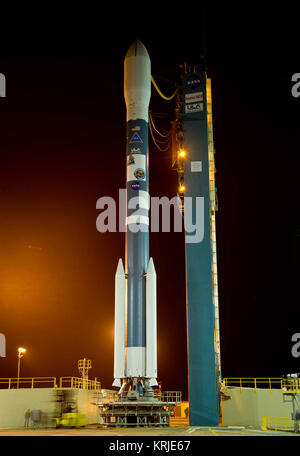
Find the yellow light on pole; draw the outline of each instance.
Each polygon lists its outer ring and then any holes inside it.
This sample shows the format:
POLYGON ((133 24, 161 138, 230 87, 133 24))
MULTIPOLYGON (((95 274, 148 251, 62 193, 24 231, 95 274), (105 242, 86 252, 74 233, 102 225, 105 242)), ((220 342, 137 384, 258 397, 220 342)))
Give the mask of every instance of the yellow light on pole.
POLYGON ((19 388, 20 369, 20 365, 21 359, 23 356, 23 355, 26 351, 26 349, 21 347, 19 347, 17 351, 18 351, 18 367, 17 384, 17 388, 19 388))
POLYGON ((181 158, 185 158, 186 153, 185 150, 181 149, 178 153, 179 157, 181 158))
POLYGON ((179 188, 179 192, 182 193, 185 191, 185 186, 182 184, 179 188))

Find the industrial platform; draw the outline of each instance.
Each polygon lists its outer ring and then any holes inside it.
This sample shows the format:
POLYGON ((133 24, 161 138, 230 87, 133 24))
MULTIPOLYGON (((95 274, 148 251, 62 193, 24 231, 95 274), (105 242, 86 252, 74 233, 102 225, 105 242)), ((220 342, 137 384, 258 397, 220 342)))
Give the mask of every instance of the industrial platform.
POLYGON ((258 436, 291 436, 299 437, 299 434, 295 434, 290 432, 263 431, 259 429, 253 429, 241 427, 189 427, 171 426, 168 428, 128 428, 130 429, 119 428, 101 429, 93 427, 82 429, 26 429, 22 428, 12 429, 0 429, 0 437, 3 436, 85 436, 121 437, 131 437, 129 436, 142 437, 162 436, 169 437, 186 437, 184 438, 205 436, 210 437, 227 437, 237 436, 241 437, 258 436))

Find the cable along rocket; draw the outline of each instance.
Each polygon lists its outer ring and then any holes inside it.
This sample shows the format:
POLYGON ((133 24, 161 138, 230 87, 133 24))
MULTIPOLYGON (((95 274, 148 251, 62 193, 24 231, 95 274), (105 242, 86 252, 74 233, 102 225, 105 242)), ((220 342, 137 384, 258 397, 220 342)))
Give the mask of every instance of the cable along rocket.
POLYGON ((113 386, 120 387, 119 394, 135 394, 137 398, 141 395, 151 395, 152 387, 157 385, 157 334, 156 311, 156 274, 152 258, 149 259, 149 211, 150 207, 149 184, 148 112, 151 94, 151 62, 147 50, 141 41, 136 40, 126 53, 124 64, 124 94, 127 111, 127 138, 126 157, 127 179, 127 208, 126 227, 125 266, 124 270, 122 259, 119 260, 115 278, 115 324, 114 357, 114 379, 113 386))

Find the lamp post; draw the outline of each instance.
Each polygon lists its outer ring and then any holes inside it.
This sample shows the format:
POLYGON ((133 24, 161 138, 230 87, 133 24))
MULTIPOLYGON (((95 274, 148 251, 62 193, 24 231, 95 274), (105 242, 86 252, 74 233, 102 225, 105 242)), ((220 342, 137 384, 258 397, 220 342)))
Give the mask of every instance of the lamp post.
POLYGON ((18 368, 17 383, 17 387, 19 390, 19 386, 20 370, 20 363, 21 359, 23 356, 23 355, 26 351, 26 349, 21 347, 17 349, 18 353, 18 368))

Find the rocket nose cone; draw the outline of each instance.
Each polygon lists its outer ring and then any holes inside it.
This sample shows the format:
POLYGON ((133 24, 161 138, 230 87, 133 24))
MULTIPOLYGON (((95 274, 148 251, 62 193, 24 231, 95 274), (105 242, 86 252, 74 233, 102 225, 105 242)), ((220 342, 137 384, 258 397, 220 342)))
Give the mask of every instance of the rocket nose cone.
POLYGON ((135 40, 129 48, 126 54, 125 59, 135 56, 142 56, 150 58, 146 48, 143 43, 139 40, 135 40))

